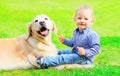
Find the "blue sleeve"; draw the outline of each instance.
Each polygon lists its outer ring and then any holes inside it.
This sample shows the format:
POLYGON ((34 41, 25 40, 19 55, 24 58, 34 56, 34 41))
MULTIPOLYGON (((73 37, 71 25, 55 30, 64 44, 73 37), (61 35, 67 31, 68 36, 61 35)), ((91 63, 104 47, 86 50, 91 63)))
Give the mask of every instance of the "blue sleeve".
POLYGON ((65 39, 63 43, 64 44, 68 46, 73 47, 73 39, 70 40, 66 39, 65 39))
POLYGON ((65 39, 63 43, 64 44, 68 46, 73 47, 74 43, 75 36, 75 32, 74 30, 73 37, 69 40, 70 39, 65 39))
POLYGON ((89 49, 85 49, 87 58, 88 56, 92 56, 98 54, 100 51, 100 39, 97 33, 93 32, 95 33, 93 33, 88 37, 88 41, 90 48, 89 49))

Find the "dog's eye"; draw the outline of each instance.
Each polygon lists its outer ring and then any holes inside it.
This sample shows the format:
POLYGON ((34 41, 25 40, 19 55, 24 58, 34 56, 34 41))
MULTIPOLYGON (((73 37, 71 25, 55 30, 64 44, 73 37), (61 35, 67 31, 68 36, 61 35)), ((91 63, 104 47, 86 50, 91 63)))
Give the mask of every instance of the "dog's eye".
POLYGON ((48 18, 45 18, 45 20, 48 20, 48 18))
POLYGON ((38 22, 38 20, 35 20, 35 22, 38 22))

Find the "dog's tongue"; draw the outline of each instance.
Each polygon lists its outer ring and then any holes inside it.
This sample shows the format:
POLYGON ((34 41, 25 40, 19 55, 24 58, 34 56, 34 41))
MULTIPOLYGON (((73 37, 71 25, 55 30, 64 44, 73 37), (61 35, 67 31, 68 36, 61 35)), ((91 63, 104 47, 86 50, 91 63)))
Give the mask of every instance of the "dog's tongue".
POLYGON ((48 31, 49 30, 44 30, 46 31, 42 31, 41 34, 43 35, 47 35, 48 31))

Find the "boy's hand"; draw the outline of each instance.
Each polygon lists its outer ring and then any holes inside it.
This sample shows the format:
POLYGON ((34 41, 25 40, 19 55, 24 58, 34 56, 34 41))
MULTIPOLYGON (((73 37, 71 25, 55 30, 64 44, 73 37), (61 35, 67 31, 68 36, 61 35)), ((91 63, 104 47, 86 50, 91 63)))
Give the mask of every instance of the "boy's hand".
POLYGON ((59 37, 59 41, 63 43, 65 38, 63 37, 65 36, 61 35, 59 37))
POLYGON ((85 49, 81 47, 77 47, 78 51, 78 54, 82 56, 85 56, 86 54, 85 49))

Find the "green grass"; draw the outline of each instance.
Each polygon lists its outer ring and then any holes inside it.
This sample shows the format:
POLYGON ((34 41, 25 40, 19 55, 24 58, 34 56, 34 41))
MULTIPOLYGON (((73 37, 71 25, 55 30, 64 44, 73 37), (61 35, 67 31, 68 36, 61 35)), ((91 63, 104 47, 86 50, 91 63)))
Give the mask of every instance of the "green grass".
POLYGON ((0 38, 10 38, 18 36, 24 34, 26 34, 27 30, 28 24, 36 15, 41 14, 45 14, 49 16, 54 21, 56 25, 58 30, 58 35, 56 36, 53 32, 53 34, 52 38, 58 49, 68 48, 59 42, 58 42, 57 38, 60 34, 64 34, 66 36, 64 37, 70 38, 75 27, 76 27, 74 22, 73 19, 74 13, 77 7, 82 4, 88 4, 93 8, 94 12, 95 21, 92 27, 100 36, 101 42, 101 51, 99 55, 95 58, 95 67, 90 69, 71 69, 69 70, 65 69, 58 71, 59 70, 48 68, 50 69, 40 69, 14 70, 1 70, 0 72, 0 76, 47 76, 78 76, 82 75, 87 76, 118 76, 120 73, 120 54, 119 56, 120 50, 120 28, 119 30, 120 24, 119 20, 120 16, 120 9, 119 11, 120 5, 119 6, 120 2, 119 0, 98 0, 100 1, 92 0, 64 0, 66 1, 60 0, 13 0, 1 0, 0 3, 0 38))
POLYGON ((112 66, 104 65, 102 66, 97 67, 99 66, 94 67, 96 68, 86 69, 71 69, 67 70, 65 69, 61 70, 57 71, 59 70, 48 68, 50 69, 43 69, 45 70, 41 69, 34 69, 20 70, 5 71, 1 71, 1 75, 4 76, 9 76, 7 75, 12 76, 55 76, 53 75, 58 76, 118 76, 120 71, 119 66, 112 66))

